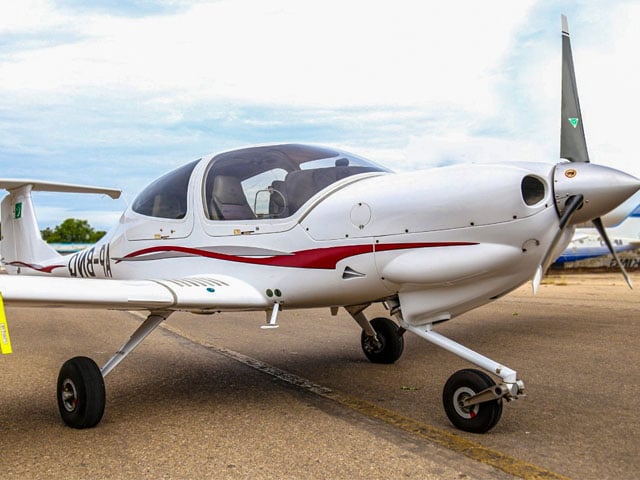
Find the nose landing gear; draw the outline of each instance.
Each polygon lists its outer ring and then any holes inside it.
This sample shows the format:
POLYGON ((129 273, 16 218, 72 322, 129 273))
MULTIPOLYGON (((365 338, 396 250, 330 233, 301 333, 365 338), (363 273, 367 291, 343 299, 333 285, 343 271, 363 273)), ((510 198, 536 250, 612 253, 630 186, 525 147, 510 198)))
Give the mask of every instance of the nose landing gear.
POLYGON ((464 431, 475 433, 485 433, 494 427, 501 418, 503 405, 502 398, 469 405, 466 401, 474 397, 479 393, 497 385, 485 372, 474 369, 464 369, 456 372, 449 378, 444 387, 442 397, 445 413, 454 426, 464 431))
POLYGON ((405 331, 410 331, 420 337, 500 377, 504 381, 498 385, 487 373, 474 369, 463 369, 453 374, 445 384, 442 395, 443 405, 448 418, 454 426, 461 430, 474 433, 485 433, 494 428, 502 416, 503 400, 510 401, 524 396, 524 382, 518 379, 515 371, 484 356, 434 331, 431 324, 417 326, 407 322, 402 316, 398 301, 391 303, 391 313, 396 315, 400 323, 400 328, 391 320, 383 317, 375 318, 369 322, 363 312, 368 305, 350 306, 344 307, 362 328, 361 341, 363 352, 372 363, 394 363, 401 356, 404 345, 403 335, 405 331))

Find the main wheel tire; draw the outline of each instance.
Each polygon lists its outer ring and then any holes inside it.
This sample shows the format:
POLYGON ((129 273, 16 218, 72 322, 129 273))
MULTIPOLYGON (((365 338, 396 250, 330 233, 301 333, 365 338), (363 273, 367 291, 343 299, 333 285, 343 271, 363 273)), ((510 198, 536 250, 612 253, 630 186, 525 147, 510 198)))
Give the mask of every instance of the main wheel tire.
POLYGON ((401 357, 404 347, 404 340, 397 325, 390 319, 383 317, 371 319, 370 323, 376 333, 379 343, 377 344, 363 331, 361 337, 361 343, 363 351, 366 356, 372 363, 389 364, 393 363, 401 357))
POLYGON ((100 370, 94 361, 86 357, 74 357, 64 363, 60 370, 57 383, 57 401, 60 414, 65 424, 73 428, 82 429, 94 427, 99 423, 104 413, 105 401, 105 389, 104 380, 100 370))
POLYGON ((448 379, 443 390, 443 403, 446 414, 454 426, 461 430, 473 433, 485 433, 494 427, 498 422, 502 413, 502 398, 466 407, 461 404, 466 399, 488 388, 496 385, 490 376, 481 371, 473 369, 465 369, 456 372, 448 379))

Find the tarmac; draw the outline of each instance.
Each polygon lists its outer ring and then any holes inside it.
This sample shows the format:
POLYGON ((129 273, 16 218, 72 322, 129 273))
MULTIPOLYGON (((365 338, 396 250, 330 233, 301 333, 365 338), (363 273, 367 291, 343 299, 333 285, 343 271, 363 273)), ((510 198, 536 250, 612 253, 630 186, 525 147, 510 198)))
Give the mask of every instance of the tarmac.
MULTIPOLYGON (((436 327, 439 332, 516 370, 526 384, 527 398, 507 404, 496 428, 484 435, 462 433, 449 424, 441 404, 442 387, 450 375, 468 363, 408 333, 402 358, 393 365, 373 365, 361 353, 359 326, 343 311, 333 317, 328 310, 282 311, 277 330, 262 330, 265 313, 238 313, 207 316, 175 313, 106 378, 107 404, 103 421, 94 429, 77 431, 63 425, 57 411, 54 388, 59 368, 66 359, 78 355, 90 356, 102 365, 142 322, 139 315, 123 312, 59 309, 6 309, 14 354, 0 356, 0 472, 4 478, 66 478, 393 479, 397 478, 472 479, 517 478, 636 479, 640 468, 640 424, 635 413, 640 392, 637 381, 640 372, 639 295, 616 274, 555 274, 548 276, 535 297, 528 284, 497 301, 436 327)), ((365 312, 370 318, 386 313, 376 305, 365 312)), ((640 287, 640 273, 631 276, 640 287)))

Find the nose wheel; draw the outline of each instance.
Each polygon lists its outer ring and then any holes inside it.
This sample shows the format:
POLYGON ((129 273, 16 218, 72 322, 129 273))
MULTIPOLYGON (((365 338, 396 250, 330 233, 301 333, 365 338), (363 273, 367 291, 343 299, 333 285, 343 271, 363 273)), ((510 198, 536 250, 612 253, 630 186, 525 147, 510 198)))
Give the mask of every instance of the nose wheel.
POLYGON ((498 422, 502 414, 503 405, 502 398, 468 405, 464 402, 480 393, 497 385, 488 375, 481 371, 473 369, 463 369, 453 374, 446 383, 443 390, 443 404, 446 414, 453 425, 462 430, 473 433, 485 433, 494 427, 498 422))
POLYGON ((99 423, 103 415, 105 404, 105 387, 103 377, 99 368, 94 361, 86 357, 74 357, 64 363, 60 370, 57 385, 57 397, 59 412, 65 424, 73 428, 81 429, 93 427, 99 423))

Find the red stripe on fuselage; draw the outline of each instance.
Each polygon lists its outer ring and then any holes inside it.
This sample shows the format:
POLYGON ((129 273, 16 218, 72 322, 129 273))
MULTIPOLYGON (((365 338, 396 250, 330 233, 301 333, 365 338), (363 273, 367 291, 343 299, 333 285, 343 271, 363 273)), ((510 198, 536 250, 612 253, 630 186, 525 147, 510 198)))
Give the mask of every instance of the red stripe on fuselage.
POLYGON ((128 254, 117 262, 124 261, 149 254, 161 252, 179 252, 184 254, 209 258, 226 261, 259 265, 298 268, 323 269, 334 269, 339 261, 349 257, 368 253, 410 249, 477 245, 473 242, 429 242, 427 243, 401 243, 357 245, 332 247, 304 250, 285 255, 279 255, 267 257, 248 257, 217 253, 205 250, 178 246, 158 246, 139 250, 128 254))
POLYGON ((18 261, 7 263, 7 265, 17 267, 24 267, 32 269, 40 272, 47 273, 52 273, 53 270, 57 268, 64 268, 66 265, 52 265, 44 267, 37 265, 33 265, 18 261))

